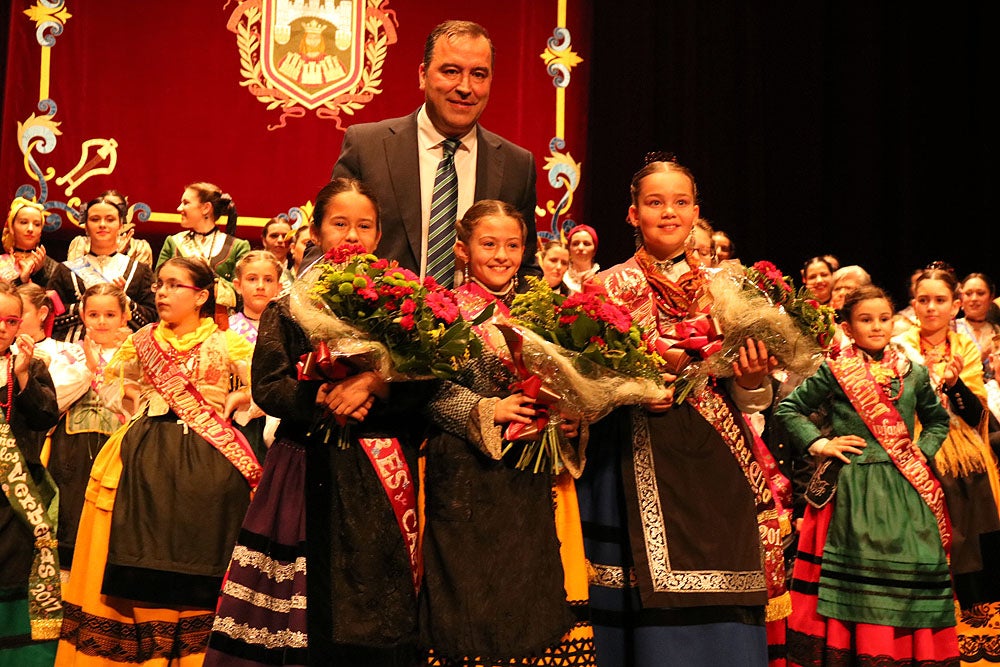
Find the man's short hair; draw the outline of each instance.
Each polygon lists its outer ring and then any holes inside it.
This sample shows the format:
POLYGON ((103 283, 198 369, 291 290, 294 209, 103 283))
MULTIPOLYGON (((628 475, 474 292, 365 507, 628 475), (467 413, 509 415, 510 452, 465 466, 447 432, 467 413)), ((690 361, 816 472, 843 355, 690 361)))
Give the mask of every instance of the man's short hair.
POLYGON ((433 29, 426 40, 423 61, 425 69, 430 66, 434 49, 438 41, 442 36, 451 39, 458 36, 467 37, 483 37, 489 42, 491 53, 491 70, 495 56, 495 47, 488 33, 484 27, 472 21, 450 20, 441 23, 433 29))

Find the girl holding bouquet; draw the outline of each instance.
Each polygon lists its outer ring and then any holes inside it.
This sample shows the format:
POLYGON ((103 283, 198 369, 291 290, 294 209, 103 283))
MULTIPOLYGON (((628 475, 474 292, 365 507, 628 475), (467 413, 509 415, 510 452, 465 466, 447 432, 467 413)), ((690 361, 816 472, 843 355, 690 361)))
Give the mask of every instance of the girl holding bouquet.
POLYGON ((996 456, 988 444, 988 410, 981 358, 975 343, 968 335, 952 331, 951 325, 960 308, 958 284, 953 271, 930 267, 915 277, 912 304, 919 323, 893 339, 903 345, 912 360, 928 367, 931 380, 950 416, 950 426, 945 440, 932 462, 943 487, 954 534, 950 560, 956 594, 961 608, 958 630, 963 661, 975 664, 977 660, 1000 661, 997 645, 1000 623, 1000 488, 996 456))
POLYGON ((912 363, 890 341, 893 318, 892 303, 881 288, 865 285, 848 294, 842 307, 844 331, 855 342, 827 360, 775 408, 774 416, 783 424, 796 448, 818 458, 818 469, 807 493, 808 501, 793 576, 797 584, 792 593, 792 614, 788 623, 788 664, 805 666, 834 664, 935 665, 958 664, 954 600, 947 557, 954 537, 940 482, 928 462, 938 451, 948 431, 948 420, 924 366, 912 363), (828 406, 832 432, 825 438, 809 416, 822 405, 828 406), (845 464, 838 474, 822 474, 828 467, 845 464), (824 489, 817 484, 820 479, 831 483, 824 489), (917 436, 914 428, 917 419, 922 426, 917 436))
MULTIPOLYGON (((778 513, 763 470, 754 452, 753 435, 742 415, 768 407, 772 389, 766 379, 776 363, 763 342, 747 339, 736 343, 731 379, 709 381, 675 405, 672 387, 666 399, 643 406, 621 407, 591 427, 586 469, 577 483, 590 581, 590 598, 598 660, 602 667, 615 665, 662 666, 767 665, 766 621, 787 615, 778 513), (770 597, 771 615, 764 613, 770 597)), ((693 174, 674 160, 657 154, 633 177, 628 219, 641 243, 633 258, 597 275, 611 299, 627 307, 635 323, 663 348, 682 337, 675 325, 703 321, 706 278, 694 256, 690 239, 699 208, 693 174)))
POLYGON ((31 337, 19 333, 23 312, 22 299, 8 282, 0 280, 0 440, 0 477, 3 481, 0 503, 0 655, 0 663, 28 667, 46 667, 52 664, 61 623, 60 583, 54 531, 56 527, 55 486, 40 460, 45 433, 56 424, 59 416, 54 386, 44 363, 34 356, 34 345, 31 337), (11 348, 17 338, 18 352, 14 354, 11 348), (28 511, 40 507, 42 511, 28 511))
POLYGON ((179 256, 161 263, 154 286, 159 320, 130 335, 105 368, 103 396, 112 410, 121 410, 125 397, 133 406, 134 417, 110 437, 94 460, 78 530, 73 565, 64 593, 64 618, 56 665, 166 664, 197 665, 202 664, 222 579, 261 468, 248 443, 225 417, 237 405, 249 401, 249 389, 230 391, 234 374, 247 384, 251 349, 244 339, 227 330, 219 330, 213 318, 216 275, 204 260, 179 256))
MULTIPOLYGON (((586 590, 579 522, 572 479, 565 472, 556 479, 547 471, 518 470, 515 465, 523 443, 512 443, 508 453, 501 435, 509 424, 530 424, 537 415, 530 398, 511 387, 517 378, 507 365, 510 360, 499 331, 486 322, 478 331, 484 342, 484 355, 466 363, 454 381, 445 381, 427 406, 435 427, 427 442, 425 479, 425 521, 423 529, 424 580, 420 598, 421 641, 430 649, 429 664, 454 666, 507 665, 594 665, 591 628, 575 610, 585 613, 586 590)), ((457 292, 462 316, 472 321, 492 306, 495 318, 502 322, 519 286, 517 275, 523 256, 527 228, 516 208, 497 200, 483 200, 473 205, 457 225, 456 254, 466 267, 467 278, 457 292)), ((578 424, 570 419, 560 425, 567 468, 579 475, 580 459, 567 440, 577 436, 578 424)))
MULTIPOLYGON (((313 376, 307 369, 320 355, 306 330, 312 330, 297 299, 310 290, 322 263, 299 277, 289 293, 270 302, 261 315, 252 369, 254 402, 268 414, 281 417, 273 443, 267 454, 262 482, 248 511, 222 593, 205 665, 412 665, 417 659, 415 490, 417 451, 423 430, 417 404, 428 392, 421 382, 386 383, 375 371, 350 373, 337 380, 313 376)), ((357 179, 335 178, 318 192, 310 235, 325 254, 349 244, 373 251, 380 237, 378 205, 371 191, 357 179)))

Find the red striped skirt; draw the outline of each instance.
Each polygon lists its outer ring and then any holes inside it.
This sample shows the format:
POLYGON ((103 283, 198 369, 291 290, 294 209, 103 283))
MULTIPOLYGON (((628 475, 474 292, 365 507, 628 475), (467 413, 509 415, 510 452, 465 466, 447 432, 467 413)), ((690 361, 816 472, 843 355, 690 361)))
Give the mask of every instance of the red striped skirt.
POLYGON ((821 509, 807 507, 791 585, 792 613, 788 620, 787 641, 787 663, 791 666, 811 667, 849 665, 889 667, 893 665, 918 665, 922 667, 959 666, 957 633, 954 627, 934 628, 906 628, 842 621, 817 614, 817 597, 824 546, 834 504, 830 503, 821 509))

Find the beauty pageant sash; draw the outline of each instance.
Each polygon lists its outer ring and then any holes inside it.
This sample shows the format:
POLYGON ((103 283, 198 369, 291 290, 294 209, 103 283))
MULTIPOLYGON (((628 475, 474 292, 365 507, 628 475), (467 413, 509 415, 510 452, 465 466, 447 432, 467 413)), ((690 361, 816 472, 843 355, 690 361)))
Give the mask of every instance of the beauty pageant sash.
POLYGON ((416 496, 412 475, 401 449, 401 444, 397 438, 358 438, 360 443, 379 479, 392 507, 409 555, 414 586, 417 591, 420 585, 421 571, 417 547, 418 539, 416 496))
MULTIPOLYGON (((54 640, 59 638, 63 612, 61 597, 60 570, 55 533, 58 510, 58 494, 57 490, 47 510, 44 505, 41 494, 29 470, 1 409, 0 412, 0 475, 7 500, 17 516, 31 531, 34 539, 32 564, 28 579, 28 606, 31 637, 34 641, 54 640)), ((55 491, 55 485, 46 471, 46 481, 55 491)))
MULTIPOLYGON (((75 275, 81 279, 87 288, 100 283, 113 282, 115 278, 124 276, 129 264, 129 256, 122 254, 115 254, 109 258, 103 270, 97 265, 89 260, 88 256, 84 255, 74 260, 70 260, 64 263, 75 275)), ((126 279, 126 285, 130 282, 132 275, 130 274, 126 279)), ((133 265, 132 271, 134 275, 135 268, 133 265)))
POLYGON ((848 348, 835 359, 828 359, 828 365, 856 411, 873 435, 883 447, 898 470, 916 490, 930 509, 937 523, 945 553, 950 554, 952 535, 943 489, 927 463, 918 453, 918 449, 911 439, 906 426, 900 414, 871 373, 866 363, 854 349, 848 348))
POLYGON ((157 391, 179 418, 216 449, 244 476, 252 490, 256 489, 262 474, 262 468, 244 435, 222 418, 200 393, 195 386, 166 354, 154 339, 153 330, 157 325, 151 324, 132 335, 136 353, 146 375, 157 391))
POLYGON ((229 329, 243 338, 252 344, 256 343, 258 336, 258 329, 242 312, 238 312, 229 317, 229 329))
MULTIPOLYGON (((376 474, 391 505, 409 556, 415 589, 419 588, 422 570, 417 547, 418 533, 415 486, 412 475, 402 451, 401 443, 395 438, 357 438, 376 474)), ((321 339, 314 350, 301 356, 297 365, 298 379, 329 382, 337 382, 347 377, 353 372, 347 364, 331 355, 328 345, 321 339)), ((342 422, 336 418, 343 435, 348 424, 346 420, 342 422)))
POLYGON ((786 584, 782 528, 779 516, 779 510, 765 471, 757 459, 740 426, 745 417, 740 413, 736 413, 713 387, 709 386, 687 399, 688 403, 693 406, 704 419, 714 426, 728 447, 740 467, 753 494, 761 543, 768 598, 766 610, 766 620, 771 621, 786 617, 791 613, 790 597, 786 584))

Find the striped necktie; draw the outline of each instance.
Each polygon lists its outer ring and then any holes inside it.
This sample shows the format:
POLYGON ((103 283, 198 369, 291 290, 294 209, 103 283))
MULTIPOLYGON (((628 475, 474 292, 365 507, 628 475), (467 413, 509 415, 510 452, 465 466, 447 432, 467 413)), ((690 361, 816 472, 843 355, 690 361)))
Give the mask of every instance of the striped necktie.
POLYGON ((443 156, 437 167, 432 193, 430 216, 428 230, 426 275, 432 276, 441 285, 450 288, 454 284, 455 262, 454 251, 458 198, 458 179, 454 161, 454 155, 461 142, 454 138, 446 138, 442 144, 443 156))

